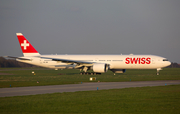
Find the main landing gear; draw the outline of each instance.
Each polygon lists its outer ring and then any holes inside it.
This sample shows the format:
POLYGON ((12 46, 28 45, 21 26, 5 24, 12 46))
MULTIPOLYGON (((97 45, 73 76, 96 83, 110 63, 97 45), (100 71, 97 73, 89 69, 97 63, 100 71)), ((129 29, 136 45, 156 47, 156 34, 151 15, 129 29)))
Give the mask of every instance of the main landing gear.
POLYGON ((89 72, 81 72, 80 75, 101 75, 101 73, 89 72))

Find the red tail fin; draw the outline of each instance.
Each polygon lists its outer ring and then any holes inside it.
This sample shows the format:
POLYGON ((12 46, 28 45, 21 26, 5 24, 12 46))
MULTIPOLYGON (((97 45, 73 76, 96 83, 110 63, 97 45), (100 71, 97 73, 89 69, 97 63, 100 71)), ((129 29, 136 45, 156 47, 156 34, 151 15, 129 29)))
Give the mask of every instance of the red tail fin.
POLYGON ((22 33, 16 33, 17 37, 19 41, 20 46, 21 46, 22 51, 25 57, 26 56, 36 56, 40 55, 38 52, 29 42, 23 35, 22 33))

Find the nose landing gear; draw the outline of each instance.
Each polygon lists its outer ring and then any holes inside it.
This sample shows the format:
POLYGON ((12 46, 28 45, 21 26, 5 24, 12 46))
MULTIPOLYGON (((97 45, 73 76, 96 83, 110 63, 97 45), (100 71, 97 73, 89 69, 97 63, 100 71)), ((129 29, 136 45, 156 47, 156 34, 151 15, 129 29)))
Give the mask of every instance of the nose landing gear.
POLYGON ((161 68, 157 68, 157 75, 159 75, 159 71, 163 69, 161 68))

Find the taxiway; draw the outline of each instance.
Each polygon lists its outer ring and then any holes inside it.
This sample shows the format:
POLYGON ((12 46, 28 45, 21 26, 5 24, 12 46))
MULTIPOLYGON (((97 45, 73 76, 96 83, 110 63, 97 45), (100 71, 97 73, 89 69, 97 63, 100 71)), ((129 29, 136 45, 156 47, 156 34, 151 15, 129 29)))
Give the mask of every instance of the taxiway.
POLYGON ((23 87, 5 88, 0 88, 0 97, 20 96, 31 95, 43 94, 54 93, 70 92, 83 91, 91 91, 96 90, 115 89, 125 88, 136 87, 145 87, 150 86, 150 87, 154 86, 158 86, 175 85, 180 84, 180 80, 169 80, 167 81, 139 81, 121 82, 98 82, 88 83, 76 84, 60 85, 42 86, 23 87))

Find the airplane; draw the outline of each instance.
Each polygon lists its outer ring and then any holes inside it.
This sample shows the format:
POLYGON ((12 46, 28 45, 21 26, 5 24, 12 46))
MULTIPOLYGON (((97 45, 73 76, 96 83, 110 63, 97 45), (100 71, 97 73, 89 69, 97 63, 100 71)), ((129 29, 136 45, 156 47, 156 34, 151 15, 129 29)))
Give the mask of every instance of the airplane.
POLYGON ((132 55, 134 54, 126 55, 76 55, 67 55, 69 54, 61 55, 41 55, 31 44, 24 36, 22 33, 16 33, 22 51, 24 56, 20 57, 5 56, 11 58, 15 58, 17 61, 34 65, 48 68, 57 69, 55 70, 62 69, 80 69, 81 73, 79 74, 83 75, 88 74, 94 75, 98 74, 105 73, 109 70, 113 72, 114 74, 119 73, 123 73, 128 69, 157 69, 157 75, 159 75, 159 71, 164 67, 168 66, 172 63, 166 59, 166 58, 154 55, 132 55), (94 72, 87 72, 88 70, 92 70, 94 72))

